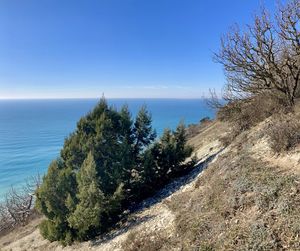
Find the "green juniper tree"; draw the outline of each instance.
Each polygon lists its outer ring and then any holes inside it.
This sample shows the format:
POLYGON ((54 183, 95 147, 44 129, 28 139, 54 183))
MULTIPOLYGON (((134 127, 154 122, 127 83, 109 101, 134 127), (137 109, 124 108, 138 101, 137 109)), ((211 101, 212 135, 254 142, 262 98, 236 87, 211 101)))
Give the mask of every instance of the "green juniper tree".
POLYGON ((147 111, 146 106, 143 106, 138 113, 134 125, 134 130, 133 128, 135 139, 135 143, 134 148, 135 146, 135 152, 138 153, 146 147, 151 144, 156 137, 156 132, 153 130, 152 125, 152 121, 151 114, 147 111))
POLYGON ((41 225, 41 232, 43 236, 51 241, 58 240, 64 241, 72 231, 68 225, 67 218, 70 213, 70 211, 66 204, 67 197, 75 197, 76 191, 76 180, 73 172, 68 168, 64 168, 62 162, 58 161, 53 161, 49 167, 48 172, 46 176, 44 176, 42 184, 37 191, 36 208, 48 218, 41 225))
POLYGON ((106 231, 118 221, 123 210, 127 209, 132 203, 136 203, 152 193, 172 178, 174 174, 184 168, 183 161, 192 153, 186 145, 184 125, 179 126, 175 132, 167 130, 159 140, 155 141, 156 134, 152 127, 152 118, 146 107, 142 107, 133 121, 127 106, 123 106, 120 111, 108 106, 106 101, 103 97, 95 108, 84 117, 79 120, 76 130, 66 140, 59 159, 51 164, 41 186, 37 191, 36 208, 47 217, 40 226, 42 235, 51 241, 59 240, 64 244, 68 244, 75 240, 86 240, 106 231))
POLYGON ((69 225, 78 232, 79 239, 86 239, 91 234, 99 228, 101 224, 101 215, 105 210, 106 203, 104 195, 100 188, 99 180, 97 174, 97 169, 95 161, 93 156, 90 151, 81 168, 77 174, 77 187, 78 191, 76 196, 78 200, 78 202, 74 210, 68 219, 69 225))

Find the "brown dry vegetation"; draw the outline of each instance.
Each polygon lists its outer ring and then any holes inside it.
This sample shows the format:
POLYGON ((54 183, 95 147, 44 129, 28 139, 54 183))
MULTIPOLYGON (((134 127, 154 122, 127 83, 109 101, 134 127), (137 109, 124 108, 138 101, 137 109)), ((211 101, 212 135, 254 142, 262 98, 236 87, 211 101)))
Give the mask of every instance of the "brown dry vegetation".
POLYGON ((227 79, 224 98, 228 101, 227 105, 221 107, 214 95, 211 103, 219 109, 216 122, 205 120, 199 125, 194 125, 189 128, 189 143, 195 148, 195 156, 199 158, 198 166, 191 174, 173 181, 152 198, 142 203, 140 210, 129 217, 135 219, 134 225, 128 221, 108 237, 63 248, 56 243, 50 243, 42 239, 38 232, 29 235, 16 232, 10 234, 10 242, 0 237, 0 248, 7 250, 84 250, 88 249, 99 250, 151 251, 164 250, 198 250, 202 251, 223 250, 257 251, 270 250, 300 250, 300 121, 300 107, 297 103, 300 96, 300 67, 299 0, 290 0, 286 6, 281 6, 271 18, 264 9, 260 15, 255 17, 254 23, 246 29, 232 29, 222 40, 220 52, 216 54, 216 60, 223 65, 227 79), (30 245, 28 238, 35 244, 30 245), (18 236, 22 240, 14 241, 18 236), (207 168, 200 174, 201 170, 207 168))
POLYGON ((300 142, 300 121, 298 116, 294 114, 290 114, 286 115, 282 114, 279 114, 276 118, 272 120, 269 127, 267 132, 270 138, 271 142, 271 147, 273 151, 279 153, 283 152, 288 151, 296 147, 300 142))
POLYGON ((170 239, 167 238, 163 232, 142 232, 134 231, 128 235, 127 240, 123 243, 122 247, 124 251, 139 251, 141 250, 146 251, 163 250, 167 251, 168 250, 172 247, 172 243, 170 239))
POLYGON ((14 229, 27 224, 28 222, 37 217, 38 213, 34 208, 34 204, 35 196, 34 197, 35 190, 39 187, 40 183, 40 176, 38 175, 32 177, 26 181, 26 184, 21 187, 22 188, 17 189, 13 187, 6 193, 4 197, 4 201, 0 201, 0 237, 6 235, 14 229))
POLYGON ((252 158, 249 154, 245 153, 235 158, 230 153, 221 157, 198 181, 194 191, 189 196, 182 194, 174 199, 169 207, 177 214, 176 223, 178 234, 180 238, 179 246, 186 250, 267 250, 300 250, 299 240, 300 222, 298 218, 300 204, 299 189, 299 177, 291 174, 285 174, 279 169, 266 163, 252 158), (188 205, 183 207, 179 205, 188 205))
POLYGON ((300 205, 300 174, 298 139, 299 131, 298 113, 291 113, 287 115, 277 114, 273 115, 263 122, 257 121, 256 125, 246 131, 239 133, 230 143, 225 152, 219 156, 215 162, 211 164, 196 181, 193 189, 175 195, 164 203, 175 213, 175 230, 173 235, 167 239, 158 233, 146 235, 135 233, 122 245, 131 251, 137 250, 131 247, 139 246, 141 250, 253 250, 300 250, 300 221, 299 217, 300 205), (290 150, 288 154, 284 151, 278 157, 274 155, 274 143, 282 150, 290 150), (280 135, 279 139, 273 136, 273 134, 280 135))
MULTIPOLYGON (((99 240, 78 244, 64 248, 57 243, 50 243, 41 238, 35 225, 24 227, 17 232, 11 234, 5 238, 0 238, 0 249, 9 250, 121 250, 129 251, 142 250, 149 251, 168 250, 300 250, 300 221, 299 217, 300 205, 300 149, 296 143, 288 152, 283 151, 275 155, 272 145, 275 141, 269 133, 274 131, 274 125, 278 125, 278 120, 282 123, 284 130, 290 131, 291 120, 294 124, 300 113, 297 105, 294 112, 286 115, 274 114, 256 123, 248 129, 241 132, 230 141, 226 148, 221 152, 222 146, 219 140, 230 132, 230 122, 213 121, 198 127, 197 132, 189 141, 195 148, 195 154, 200 159, 204 160, 217 154, 213 161, 208 163, 207 168, 189 183, 181 183, 181 188, 171 190, 167 187, 159 194, 170 194, 155 198, 139 212, 129 217, 136 219, 134 224, 127 224, 126 230, 119 229, 119 234, 113 234, 105 241, 99 240)), ((283 138, 290 133, 282 133, 283 138)), ((296 127, 292 131, 297 132, 296 127)), ((278 144, 285 141, 281 140, 278 144)))
POLYGON ((276 96, 257 95, 250 98, 230 103, 222 107, 218 110, 217 115, 218 120, 223 121, 230 123, 231 127, 231 131, 220 139, 225 146, 229 145, 234 139, 237 136, 241 133, 250 129, 271 116, 275 114, 281 114, 291 112, 292 108, 287 107, 276 98, 276 96))

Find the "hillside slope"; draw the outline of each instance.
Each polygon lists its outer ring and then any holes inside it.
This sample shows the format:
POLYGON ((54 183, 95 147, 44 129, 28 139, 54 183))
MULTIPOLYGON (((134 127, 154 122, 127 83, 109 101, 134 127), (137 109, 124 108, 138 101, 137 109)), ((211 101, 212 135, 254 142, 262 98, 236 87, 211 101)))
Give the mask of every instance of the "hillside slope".
POLYGON ((199 160, 197 167, 189 174, 174 181, 159 192, 153 197, 143 202, 118 228, 107 235, 92 241, 75 244, 70 247, 63 248, 57 242, 51 243, 41 237, 37 228, 39 218, 28 225, 0 239, 0 250, 132 250, 259 250, 300 250, 300 221, 298 215, 300 208, 300 185, 299 181, 300 159, 299 149, 297 148, 287 154, 274 155, 269 146, 268 138, 264 133, 268 125, 268 121, 263 122, 250 130, 239 135, 230 145, 224 148, 219 140, 231 130, 225 123, 214 121, 196 128, 196 133, 188 142, 195 147, 195 153, 199 160))

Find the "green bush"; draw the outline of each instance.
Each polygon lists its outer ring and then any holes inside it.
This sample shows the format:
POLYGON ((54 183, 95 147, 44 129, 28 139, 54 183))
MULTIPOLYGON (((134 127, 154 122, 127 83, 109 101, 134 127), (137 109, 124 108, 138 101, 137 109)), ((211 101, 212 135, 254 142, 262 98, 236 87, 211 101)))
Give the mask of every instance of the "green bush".
POLYGON ((76 131, 66 139, 60 158, 52 163, 43 179, 43 183, 37 191, 36 208, 48 218, 40 226, 42 235, 51 241, 59 240, 64 244, 68 244, 75 240, 86 240, 106 231, 118 221, 123 211, 130 205, 138 202, 162 186, 172 178, 189 168, 193 163, 185 163, 186 158, 191 155, 192 149, 186 145, 185 128, 181 123, 175 131, 166 130, 160 139, 155 142, 156 134, 152 127, 151 117, 146 108, 142 107, 134 121, 132 119, 128 109, 125 105, 120 111, 108 106, 104 97, 95 108, 78 122, 76 131))

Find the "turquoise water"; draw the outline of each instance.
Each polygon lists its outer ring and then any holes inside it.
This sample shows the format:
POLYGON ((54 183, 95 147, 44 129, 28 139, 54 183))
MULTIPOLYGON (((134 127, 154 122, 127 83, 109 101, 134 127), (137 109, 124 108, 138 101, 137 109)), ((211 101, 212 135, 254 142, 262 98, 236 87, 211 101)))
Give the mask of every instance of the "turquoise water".
MULTIPOLYGON (((29 177, 38 173, 43 174, 45 173, 50 162, 57 157, 66 137, 76 128, 76 123, 80 117, 84 115, 93 108, 97 101, 96 99, 82 100, 0 100, 0 200, 11 185, 17 186, 23 183, 29 177)), ((196 123, 202 118, 207 116, 214 117, 214 112, 208 108, 204 100, 160 99, 111 99, 108 102, 118 108, 125 103, 129 106, 133 116, 136 114, 140 106, 146 104, 148 109, 152 114, 153 122, 153 126, 160 135, 164 128, 168 127, 174 129, 180 120, 184 120, 185 124, 196 123)))

